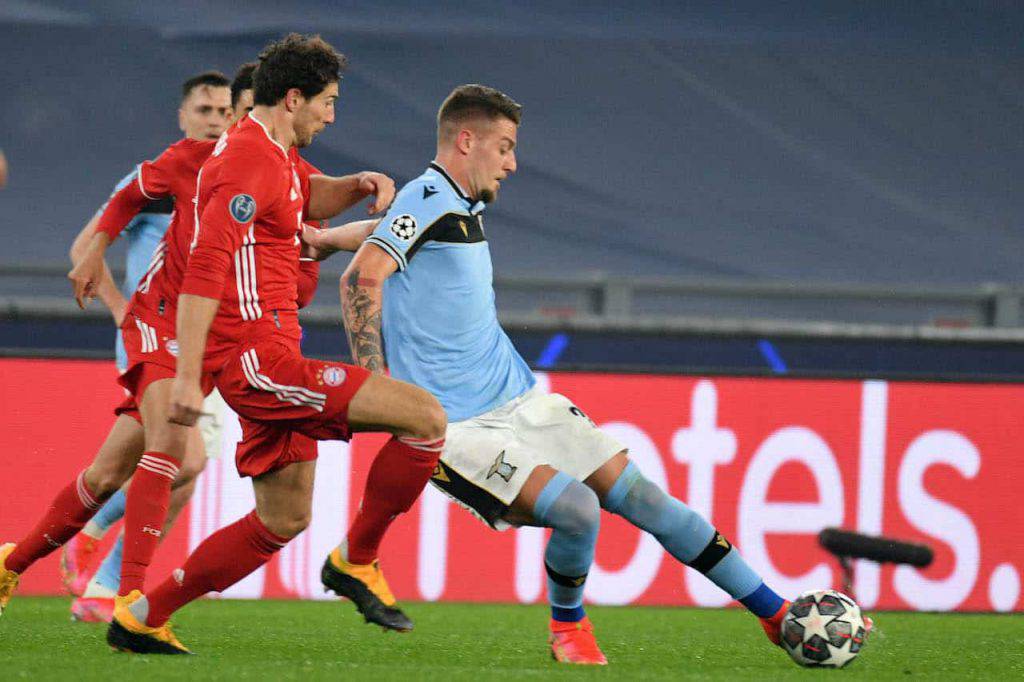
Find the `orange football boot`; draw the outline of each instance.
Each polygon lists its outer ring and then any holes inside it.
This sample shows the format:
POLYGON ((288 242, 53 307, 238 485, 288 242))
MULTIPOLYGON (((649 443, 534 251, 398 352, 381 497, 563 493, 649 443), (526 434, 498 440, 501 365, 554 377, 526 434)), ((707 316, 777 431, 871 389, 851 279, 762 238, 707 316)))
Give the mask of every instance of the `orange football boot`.
POLYGON ((782 631, 782 622, 792 603, 787 599, 773 616, 759 619, 762 626, 767 636, 772 643, 777 646, 781 645, 782 631))
POLYGON ((594 635, 593 626, 586 615, 581 621, 575 622, 550 621, 550 642, 552 649, 552 655, 555 660, 562 663, 589 665, 607 665, 607 660, 597 643, 594 635))

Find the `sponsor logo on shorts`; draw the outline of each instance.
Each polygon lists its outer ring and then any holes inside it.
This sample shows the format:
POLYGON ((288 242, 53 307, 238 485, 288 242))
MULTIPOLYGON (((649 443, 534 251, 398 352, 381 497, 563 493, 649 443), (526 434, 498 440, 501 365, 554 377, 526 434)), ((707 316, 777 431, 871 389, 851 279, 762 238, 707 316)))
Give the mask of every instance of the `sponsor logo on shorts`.
POLYGON ((243 224, 249 222, 254 216, 256 209, 256 203, 253 197, 247 194, 238 194, 233 197, 229 204, 229 211, 233 219, 238 222, 243 224))
POLYGON ((165 347, 168 353, 174 357, 178 356, 179 349, 179 345, 176 339, 165 339, 165 347))
POLYGON ((329 386, 336 387, 341 385, 346 380, 346 373, 342 368, 333 366, 323 368, 322 373, 322 382, 329 386))
POLYGON ((496 474, 508 483, 516 471, 518 467, 511 465, 504 461, 505 451, 502 451, 498 456, 490 468, 486 478, 489 479, 496 474))

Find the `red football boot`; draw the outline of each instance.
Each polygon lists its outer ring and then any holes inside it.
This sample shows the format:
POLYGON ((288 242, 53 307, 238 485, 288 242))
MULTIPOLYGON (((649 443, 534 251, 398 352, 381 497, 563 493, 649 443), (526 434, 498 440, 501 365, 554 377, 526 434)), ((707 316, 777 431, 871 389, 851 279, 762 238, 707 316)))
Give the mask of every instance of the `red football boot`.
POLYGON ((556 661, 564 663, 588 665, 607 665, 607 659, 597 644, 593 630, 593 626, 586 616, 579 622, 563 622, 554 620, 550 621, 552 656, 556 661))
POLYGON ((760 618, 761 624, 767 636, 772 643, 777 646, 781 645, 782 632, 781 631, 783 619, 792 603, 787 599, 773 616, 765 618, 760 618))
POLYGON ((62 547, 60 570, 62 581, 69 593, 77 597, 81 596, 84 592, 95 571, 99 541, 83 533, 79 533, 62 547))

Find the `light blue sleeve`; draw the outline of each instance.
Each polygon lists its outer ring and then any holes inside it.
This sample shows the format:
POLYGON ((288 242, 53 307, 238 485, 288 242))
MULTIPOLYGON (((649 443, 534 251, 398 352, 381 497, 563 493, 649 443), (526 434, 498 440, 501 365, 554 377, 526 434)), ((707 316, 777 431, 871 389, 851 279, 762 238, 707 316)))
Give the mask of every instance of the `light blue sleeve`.
POLYGON ((371 236, 366 239, 381 248, 397 262, 399 271, 407 268, 410 251, 438 219, 449 212, 458 210, 446 193, 433 191, 426 187, 424 182, 416 180, 406 185, 397 195, 392 205, 371 236))

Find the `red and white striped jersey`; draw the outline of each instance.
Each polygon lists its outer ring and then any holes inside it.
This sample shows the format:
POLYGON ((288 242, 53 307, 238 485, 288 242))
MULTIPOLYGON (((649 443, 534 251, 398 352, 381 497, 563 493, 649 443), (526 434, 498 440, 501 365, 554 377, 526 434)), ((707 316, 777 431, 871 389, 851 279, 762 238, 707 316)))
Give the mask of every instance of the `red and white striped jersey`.
POLYGON ((241 341, 277 333, 296 343, 301 336, 297 315, 300 237, 305 203, 303 185, 296 167, 297 156, 272 139, 264 125, 250 114, 218 141, 215 151, 200 172, 197 183, 196 230, 181 292, 221 300, 207 343, 207 368, 218 368, 224 353, 231 350, 241 341))
MULTIPOLYGON (((209 159, 217 143, 213 141, 185 138, 173 144, 156 159, 139 164, 136 181, 128 184, 112 197, 101 217, 96 229, 107 233, 113 241, 130 222, 132 218, 154 198, 174 197, 175 208, 169 228, 153 253, 148 267, 129 303, 129 311, 140 308, 175 323, 177 297, 180 290, 191 248, 195 242, 196 191, 197 177, 203 164, 209 159)), ((303 262, 300 267, 298 308, 304 307, 314 296, 319 274, 319 263, 303 262)), ((300 157, 293 147, 290 155, 298 174, 304 200, 308 203, 310 175, 320 174, 320 170, 300 157)))
POLYGON ((162 314, 173 322, 177 294, 185 269, 194 225, 193 210, 197 174, 215 148, 215 141, 184 138, 167 148, 157 159, 139 164, 135 182, 129 183, 112 197, 98 223, 97 230, 108 234, 113 241, 141 209, 154 199, 173 197, 175 206, 170 226, 155 250, 145 274, 139 282, 135 293, 130 301, 129 310, 137 306, 162 314))

